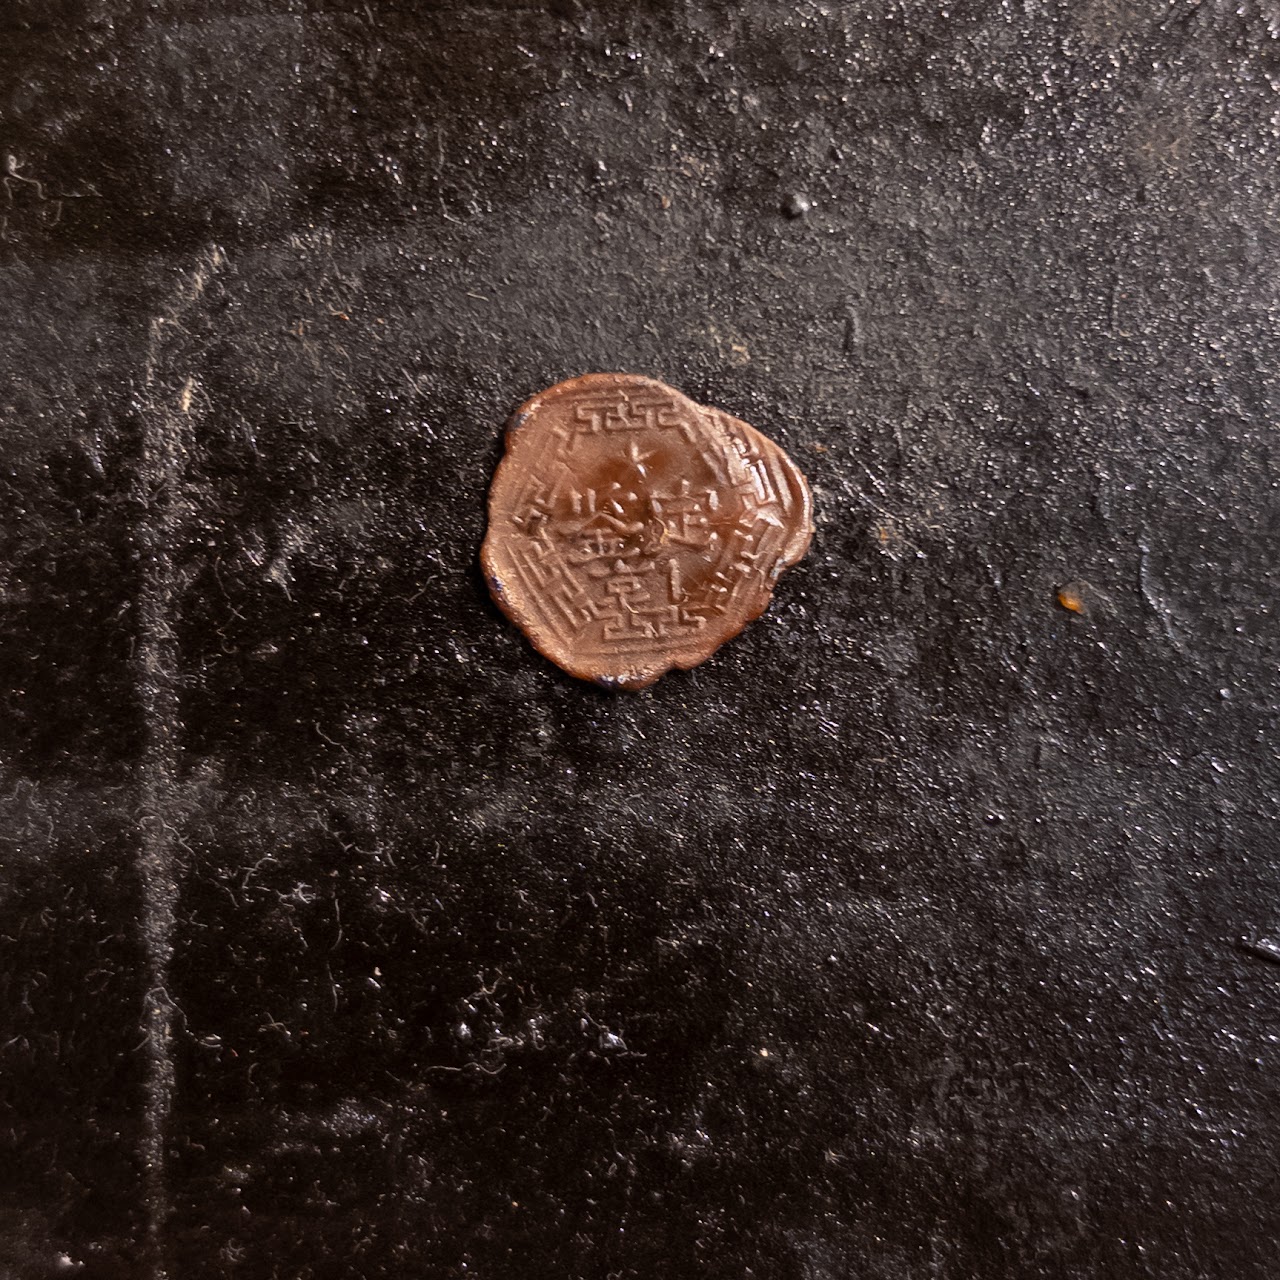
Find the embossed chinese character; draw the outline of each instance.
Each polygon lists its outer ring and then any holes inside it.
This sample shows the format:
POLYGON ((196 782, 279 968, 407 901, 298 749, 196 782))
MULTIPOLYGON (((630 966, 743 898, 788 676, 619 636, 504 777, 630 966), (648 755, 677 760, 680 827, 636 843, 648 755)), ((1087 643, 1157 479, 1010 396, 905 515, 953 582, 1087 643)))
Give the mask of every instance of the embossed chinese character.
POLYGON ((558 384, 524 404, 508 426, 506 452, 492 483, 482 562, 494 599, 540 652, 574 675, 612 688, 641 689, 671 669, 695 667, 765 610, 781 572, 804 556, 812 534, 810 494, 805 480, 779 447, 751 427, 717 410, 700 407, 656 380, 634 375, 591 374, 558 384))

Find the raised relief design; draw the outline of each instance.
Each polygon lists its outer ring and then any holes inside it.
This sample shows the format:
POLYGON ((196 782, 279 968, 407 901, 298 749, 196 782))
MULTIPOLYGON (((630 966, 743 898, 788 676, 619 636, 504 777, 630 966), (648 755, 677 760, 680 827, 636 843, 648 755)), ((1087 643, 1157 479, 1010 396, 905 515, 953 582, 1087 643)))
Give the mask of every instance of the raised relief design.
POLYGON ((508 428, 506 452, 490 491, 490 522, 481 557, 494 598, 542 653, 574 675, 614 688, 641 689, 672 668, 699 664, 764 610, 780 573, 803 556, 811 538, 811 504, 806 482, 781 449, 745 423, 695 404, 660 382, 634 375, 592 374, 558 384, 520 407, 508 428))

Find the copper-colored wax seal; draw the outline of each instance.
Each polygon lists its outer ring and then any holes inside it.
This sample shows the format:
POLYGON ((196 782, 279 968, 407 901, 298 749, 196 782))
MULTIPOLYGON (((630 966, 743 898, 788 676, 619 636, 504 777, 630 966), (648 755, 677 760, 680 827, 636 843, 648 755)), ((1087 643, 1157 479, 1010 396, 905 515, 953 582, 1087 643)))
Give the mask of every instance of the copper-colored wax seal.
POLYGON ((688 669, 702 662, 765 610, 781 572, 804 556, 812 535, 810 494, 804 478, 782 450, 755 429, 715 409, 703 408, 657 380, 628 374, 590 374, 555 385, 521 405, 507 428, 506 451, 492 482, 482 562, 494 599, 541 653, 575 676, 612 688, 643 689, 673 667, 688 669))

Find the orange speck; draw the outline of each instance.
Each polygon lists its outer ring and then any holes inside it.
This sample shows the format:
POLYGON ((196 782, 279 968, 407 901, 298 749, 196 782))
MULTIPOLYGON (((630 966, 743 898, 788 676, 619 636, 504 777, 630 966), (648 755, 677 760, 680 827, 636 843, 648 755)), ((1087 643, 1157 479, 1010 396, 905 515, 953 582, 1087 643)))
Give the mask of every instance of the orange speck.
POLYGON ((1086 611, 1084 601, 1078 592, 1072 586, 1064 586, 1057 591, 1057 602, 1064 608, 1076 614, 1082 614, 1086 611))

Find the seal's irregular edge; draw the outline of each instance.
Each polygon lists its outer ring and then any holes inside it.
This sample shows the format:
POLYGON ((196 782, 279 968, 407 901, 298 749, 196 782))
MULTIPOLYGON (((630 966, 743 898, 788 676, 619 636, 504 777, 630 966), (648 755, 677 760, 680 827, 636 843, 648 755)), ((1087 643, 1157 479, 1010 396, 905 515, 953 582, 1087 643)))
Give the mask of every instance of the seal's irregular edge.
POLYGON ((480 551, 481 569, 493 600, 535 651, 571 676, 606 690, 635 692, 648 688, 671 670, 689 670, 709 660, 724 645, 735 638, 767 611, 782 573, 800 561, 808 551, 814 531, 812 495, 806 479, 784 449, 759 430, 721 410, 701 406, 672 387, 645 375, 622 373, 589 373, 559 382, 523 402, 510 416, 504 434, 504 452, 490 481, 487 504, 487 525, 480 551), (537 640, 537 619, 531 619, 506 591, 497 562, 496 545, 495 495, 502 470, 508 462, 515 436, 543 403, 598 381, 614 386, 621 378, 638 389, 651 388, 665 394, 674 394, 709 421, 720 434, 728 424, 748 438, 761 452, 768 452, 780 462, 801 517, 795 532, 759 595, 759 607, 744 612, 740 625, 727 632, 709 654, 696 649, 673 653, 661 663, 601 677, 537 640))

